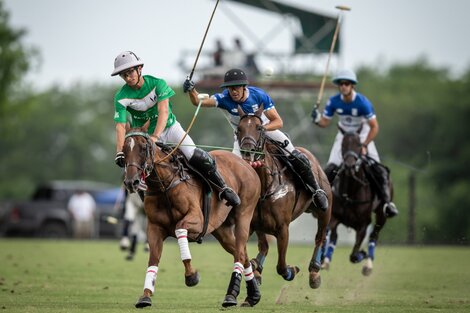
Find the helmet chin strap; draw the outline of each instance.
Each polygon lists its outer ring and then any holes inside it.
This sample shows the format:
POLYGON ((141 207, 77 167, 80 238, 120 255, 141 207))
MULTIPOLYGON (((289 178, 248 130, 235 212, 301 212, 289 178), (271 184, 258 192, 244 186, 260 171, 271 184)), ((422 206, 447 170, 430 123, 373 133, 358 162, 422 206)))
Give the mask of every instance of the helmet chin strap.
POLYGON ((133 88, 138 87, 138 86, 140 82, 141 76, 142 78, 141 73, 141 68, 138 67, 138 66, 134 69, 137 71, 138 75, 138 79, 135 85, 132 86, 133 88))

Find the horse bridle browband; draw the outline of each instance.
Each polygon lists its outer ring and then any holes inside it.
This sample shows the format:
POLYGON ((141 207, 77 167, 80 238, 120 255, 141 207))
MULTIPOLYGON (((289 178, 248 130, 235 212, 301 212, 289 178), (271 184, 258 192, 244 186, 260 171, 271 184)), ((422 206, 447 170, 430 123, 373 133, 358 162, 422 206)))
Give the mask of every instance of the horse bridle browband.
POLYGON ((146 157, 145 162, 142 167, 140 164, 133 163, 126 163, 125 166, 127 167, 132 166, 136 167, 144 173, 145 177, 148 177, 153 170, 155 154, 155 144, 148 134, 144 132, 131 132, 125 135, 125 139, 126 139, 130 137, 141 136, 145 138, 147 142, 146 151, 146 157), (150 158, 150 162, 148 162, 149 160, 150 158))

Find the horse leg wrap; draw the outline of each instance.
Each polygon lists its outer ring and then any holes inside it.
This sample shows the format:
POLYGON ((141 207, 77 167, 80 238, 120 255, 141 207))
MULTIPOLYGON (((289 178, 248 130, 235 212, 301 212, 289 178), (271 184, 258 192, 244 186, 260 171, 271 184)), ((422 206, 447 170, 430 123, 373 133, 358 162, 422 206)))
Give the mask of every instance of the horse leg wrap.
POLYGON ((245 298, 245 303, 247 303, 251 306, 254 306, 260 301, 261 295, 258 284, 253 278, 252 280, 246 281, 247 295, 246 300, 245 298))
POLYGON ((282 276, 286 281, 291 281, 295 278, 296 272, 293 266, 287 266, 286 270, 282 276))
POLYGON ((245 279, 245 281, 251 281, 254 277, 253 268, 252 270, 251 262, 249 266, 250 267, 245 268, 243 271, 245 279))
POLYGON ((375 256, 375 252, 376 242, 374 241, 370 241, 368 245, 368 257, 372 259, 370 260, 374 260, 375 256))
POLYGON ((144 285, 144 290, 146 289, 150 290, 153 295, 154 292, 156 279, 158 271, 158 267, 156 266, 151 266, 147 268, 147 270, 144 285))
POLYGON ((321 263, 316 260, 312 260, 309 264, 308 271, 309 269, 309 272, 315 271, 313 272, 319 272, 321 267, 321 263))
POLYGON ((232 274, 225 298, 222 304, 223 307, 227 307, 236 306, 237 304, 237 298, 240 292, 240 287, 242 276, 241 272, 237 271, 233 271, 232 274))
POLYGON ((191 254, 189 249, 189 245, 187 237, 187 233, 188 233, 187 229, 178 229, 174 231, 177 238, 180 251, 181 259, 182 261, 187 260, 191 260, 191 254))
POLYGON ((242 276, 242 274, 244 270, 244 268, 242 264, 238 262, 236 262, 235 264, 234 262, 234 267, 228 289, 227 290, 227 295, 230 295, 236 298, 238 297, 240 291, 240 287, 242 276))

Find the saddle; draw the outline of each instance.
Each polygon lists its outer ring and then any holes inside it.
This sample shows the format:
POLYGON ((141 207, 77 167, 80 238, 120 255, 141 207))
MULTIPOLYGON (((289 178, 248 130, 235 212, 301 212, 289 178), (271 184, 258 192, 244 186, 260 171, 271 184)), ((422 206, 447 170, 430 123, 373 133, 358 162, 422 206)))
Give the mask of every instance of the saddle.
MULTIPOLYGON (((267 152, 276 159, 280 161, 285 167, 282 171, 283 171, 287 168, 294 174, 295 180, 296 185, 300 185, 305 189, 309 190, 309 188, 297 171, 296 171, 289 158, 286 154, 287 150, 285 149, 289 142, 281 142, 273 140, 267 137, 266 139, 268 142, 266 148, 267 152)), ((282 181, 280 183, 282 186, 282 181)))

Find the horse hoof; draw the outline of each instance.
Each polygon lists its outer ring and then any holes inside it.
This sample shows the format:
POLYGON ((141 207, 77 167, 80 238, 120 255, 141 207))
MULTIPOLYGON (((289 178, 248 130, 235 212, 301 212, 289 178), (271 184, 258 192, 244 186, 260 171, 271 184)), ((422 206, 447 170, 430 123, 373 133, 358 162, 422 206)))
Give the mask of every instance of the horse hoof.
POLYGON ((228 307, 235 306, 237 305, 237 301, 235 297, 232 295, 226 295, 224 300, 222 304, 223 307, 228 307))
POLYGON ((319 272, 311 272, 309 278, 309 284, 312 289, 318 289, 321 285, 321 277, 319 272))
POLYGON ((365 266, 362 269, 362 275, 367 276, 369 276, 372 272, 372 268, 365 266))
POLYGON ((186 286, 191 287, 195 286, 199 283, 200 277, 198 272, 196 271, 195 273, 189 276, 185 276, 185 282, 186 286))
POLYGON ((141 296, 135 305, 136 308, 143 308, 149 306, 153 305, 152 304, 150 297, 145 296, 141 296))
POLYGON ((300 270, 299 267, 295 266, 288 266, 285 273, 281 276, 287 281, 293 281, 297 273, 299 273, 300 270))

